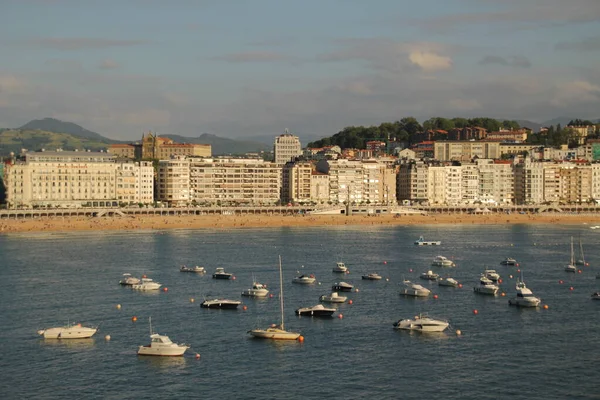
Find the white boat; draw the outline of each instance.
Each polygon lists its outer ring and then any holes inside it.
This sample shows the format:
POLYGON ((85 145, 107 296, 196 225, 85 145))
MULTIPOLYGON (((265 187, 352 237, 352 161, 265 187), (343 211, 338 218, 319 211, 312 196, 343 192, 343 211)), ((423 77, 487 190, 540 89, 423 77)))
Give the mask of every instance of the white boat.
POLYGON ((587 266, 589 265, 585 260, 581 238, 580 236, 579 241, 579 258, 577 259, 575 264, 578 266, 587 266))
POLYGON ((432 272, 434 271, 429 270, 428 271, 420 274, 420 278, 426 280, 436 280, 439 278, 439 274, 432 272))
POLYGON ((441 332, 448 328, 450 322, 443 320, 434 319, 427 316, 420 316, 413 319, 402 319, 398 321, 393 324, 396 329, 417 331, 424 332, 441 332))
POLYGON ((141 283, 137 284, 131 285, 131 288, 135 290, 158 290, 162 285, 163 284, 154 281, 150 278, 141 278, 141 283))
POLYGON ((338 273, 346 273, 348 270, 344 263, 342 262, 337 262, 335 267, 334 267, 332 271, 338 273))
POLYGON ((349 283, 345 282, 340 282, 338 283, 334 283, 332 287, 332 291, 338 291, 347 292, 351 292, 353 289, 353 285, 349 283))
POLYGON ((185 266, 181 266, 180 271, 183 272, 203 273, 207 272, 206 271, 204 267, 196 266, 192 267, 188 267, 184 265, 185 266))
POLYGON ((400 290, 400 294, 402 295, 418 297, 426 297, 430 295, 431 291, 419 284, 414 283, 406 279, 403 283, 405 286, 405 288, 400 290))
POLYGON ((293 278, 292 283, 307 284, 313 284, 316 280, 316 278, 312 275, 308 276, 306 275, 303 275, 293 278))
POLYGON ((129 273, 125 273, 124 275, 123 273, 123 278, 119 283, 122 285, 131 286, 129 285, 139 284, 141 281, 141 279, 134 277, 130 274, 129 273))
POLYGON ((571 235, 571 250, 570 263, 564 268, 566 272, 576 272, 577 270, 576 266, 575 266, 573 241, 573 237, 571 235))
POLYGON ((596 300, 600 300, 600 292, 594 292, 591 296, 592 299, 596 300))
POLYGON ((68 324, 67 326, 50 328, 39 330, 38 329, 37 333, 42 336, 46 339, 79 339, 90 338, 97 332, 98 328, 85 327, 78 323, 76 324, 68 324))
POLYGON ((281 321, 279 325, 274 324, 265 329, 254 329, 247 332, 254 337, 259 338, 275 340, 295 340, 300 337, 300 333, 288 331, 285 330, 284 321, 284 305, 283 284, 281 255, 279 258, 279 264, 280 286, 280 307, 281 321))
POLYGON ((455 263, 451 260, 443 256, 439 255, 434 258, 434 259, 431 265, 431 266, 438 267, 455 267, 455 263))
POLYGON ((233 300, 222 298, 217 298, 213 299, 208 299, 201 303, 201 307, 206 308, 210 308, 231 309, 235 309, 242 303, 241 301, 233 300))
POLYGON ((376 273, 370 273, 366 275, 362 275, 362 279, 365 280, 381 280, 382 278, 382 276, 376 273))
POLYGON ((320 301, 322 302, 337 303, 343 303, 347 300, 347 296, 340 296, 337 292, 333 292, 329 295, 323 295, 320 297, 320 301))
POLYGON ((421 237, 420 235, 419 239, 414 242, 414 244, 419 246, 434 245, 441 245, 441 241, 425 241, 422 235, 421 237))
POLYGON ((483 276, 490 280, 494 282, 498 282, 500 280, 500 276, 495 270, 491 269, 485 269, 482 275, 483 276))
POLYGON ((501 265, 510 266, 515 266, 517 265, 517 261, 513 258, 508 257, 506 258, 500 262, 501 265))
POLYGON ((328 308, 322 305, 323 304, 319 304, 311 307, 307 307, 299 308, 294 312, 299 316, 306 315, 317 317, 331 317, 336 310, 335 308, 328 308))
POLYGON ((227 280, 232 278, 233 276, 233 274, 231 273, 225 272, 224 268, 218 267, 220 268, 216 268, 215 271, 212 276, 215 279, 223 279, 227 280))
POLYGON ((517 293, 516 297, 509 299, 509 304, 521 307, 537 307, 541 302, 541 298, 535 297, 530 289, 526 287, 526 286, 522 279, 517 281, 516 288, 517 293))
POLYGON ((499 287, 491 280, 482 275, 480 279, 480 285, 474 287, 474 292, 476 293, 490 295, 496 295, 499 289, 499 287))
POLYGON ((253 282, 252 288, 242 291, 242 296, 253 297, 265 297, 268 295, 269 291, 266 285, 257 282, 253 282))
POLYGON ((440 278, 438 281, 438 285, 441 286, 457 287, 459 286, 459 282, 453 278, 449 277, 445 277, 447 278, 440 278))
POLYGON ((156 334, 152 332, 151 321, 149 318, 150 326, 150 335, 151 341, 149 345, 139 346, 137 354, 147 356, 182 356, 190 346, 183 344, 177 344, 172 342, 168 336, 156 334))

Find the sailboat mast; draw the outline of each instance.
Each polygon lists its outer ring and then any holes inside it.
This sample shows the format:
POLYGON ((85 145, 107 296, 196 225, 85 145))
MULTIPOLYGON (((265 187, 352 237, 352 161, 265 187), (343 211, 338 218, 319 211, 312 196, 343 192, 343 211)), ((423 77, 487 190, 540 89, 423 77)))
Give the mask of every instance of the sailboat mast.
POLYGON ((585 263, 585 259, 583 249, 581 238, 580 236, 579 239, 579 247, 580 253, 584 267, 586 265, 585 263))
POLYGON ((151 335, 153 334, 151 324, 151 317, 149 317, 149 323, 150 335, 151 335))
POLYGON ((573 238, 572 236, 571 239, 571 265, 574 265, 575 264, 574 255, 573 238))
POLYGON ((282 268, 282 264, 281 255, 279 255, 279 265, 280 285, 280 302, 281 322, 281 329, 284 330, 284 306, 283 289, 282 268))

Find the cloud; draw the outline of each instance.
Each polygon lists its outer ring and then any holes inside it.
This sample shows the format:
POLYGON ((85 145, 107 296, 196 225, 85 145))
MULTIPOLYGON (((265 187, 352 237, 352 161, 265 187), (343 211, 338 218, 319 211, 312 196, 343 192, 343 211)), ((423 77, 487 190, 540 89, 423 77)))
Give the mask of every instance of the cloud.
POLYGON ((106 59, 99 64, 99 68, 105 70, 115 69, 120 67, 120 65, 115 61, 111 59, 106 59))
POLYGON ((583 103, 596 103, 600 102, 600 86, 591 83, 583 80, 576 80, 557 85, 554 95, 551 100, 552 104, 559 107, 567 107, 583 103))
POLYGON ((59 38, 56 37, 52 38, 35 38, 26 40, 26 44, 36 47, 66 51, 72 51, 88 49, 102 49, 116 47, 135 46, 144 44, 147 42, 140 40, 125 40, 117 39, 95 38, 59 38))
POLYGON ((432 52, 417 51, 409 53, 409 60, 415 65, 426 71, 433 71, 450 69, 452 66, 452 59, 449 57, 439 55, 432 52))
POLYGON ((245 63, 268 62, 281 62, 290 61, 294 60, 294 58, 281 53, 276 52, 262 51, 254 51, 250 52, 245 52, 228 54, 220 56, 215 57, 212 59, 224 61, 231 63, 245 63))
POLYGON ((600 51, 600 37, 589 37, 580 41, 572 42, 564 42, 558 43, 553 47, 557 50, 565 50, 585 52, 596 51, 600 51))
POLYGON ((493 64, 505 66, 524 68, 530 68, 532 64, 527 57, 523 56, 516 56, 504 57, 493 55, 485 55, 479 62, 480 65, 493 65, 493 64))

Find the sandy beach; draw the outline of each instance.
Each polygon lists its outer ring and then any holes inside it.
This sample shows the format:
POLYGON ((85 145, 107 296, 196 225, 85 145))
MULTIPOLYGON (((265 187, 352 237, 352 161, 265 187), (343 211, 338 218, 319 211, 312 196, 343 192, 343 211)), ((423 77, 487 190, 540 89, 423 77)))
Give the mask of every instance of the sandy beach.
POLYGON ((490 214, 486 215, 454 214, 406 215, 399 216, 387 215, 368 216, 318 215, 297 215, 293 216, 277 215, 236 215, 180 216, 96 217, 46 217, 31 219, 8 220, 4 219, 0 221, 0 233, 19 232, 57 232, 103 230, 157 230, 191 228, 213 228, 223 229, 315 226, 349 225, 415 225, 438 224, 528 224, 532 223, 547 224, 579 224, 600 225, 600 214, 548 214, 490 214))

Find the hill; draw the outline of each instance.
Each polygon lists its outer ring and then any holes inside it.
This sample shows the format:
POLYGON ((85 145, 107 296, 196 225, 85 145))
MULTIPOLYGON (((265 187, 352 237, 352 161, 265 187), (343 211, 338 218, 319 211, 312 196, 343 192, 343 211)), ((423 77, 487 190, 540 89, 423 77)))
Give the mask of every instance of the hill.
POLYGON ((90 131, 74 123, 66 122, 52 118, 43 118, 45 119, 33 120, 18 128, 18 130, 26 131, 37 130, 49 132, 70 134, 70 135, 81 138, 104 143, 120 143, 121 141, 109 139, 95 132, 90 131))
POLYGON ((53 150, 60 148, 64 150, 81 150, 88 149, 93 151, 106 150, 108 142, 104 141, 83 138, 66 133, 59 133, 39 130, 21 129, 9 129, 0 132, 0 156, 7 156, 12 152, 19 154, 23 148, 32 151, 37 151, 42 149, 53 150))
POLYGON ((269 145, 255 141, 237 140, 219 137, 211 134, 203 133, 202 135, 196 138, 169 134, 160 134, 160 136, 169 138, 179 143, 206 144, 210 144, 212 148, 212 155, 237 155, 251 152, 270 151, 272 150, 272 145, 269 145))
POLYGON ((543 125, 539 123, 527 120, 516 120, 520 127, 532 129, 532 132, 539 132, 543 125))

